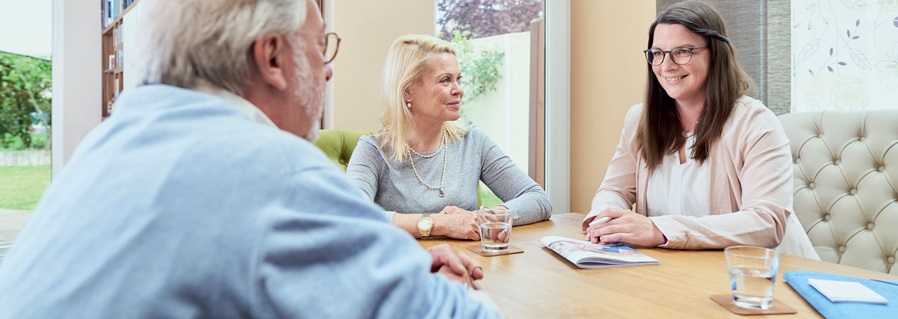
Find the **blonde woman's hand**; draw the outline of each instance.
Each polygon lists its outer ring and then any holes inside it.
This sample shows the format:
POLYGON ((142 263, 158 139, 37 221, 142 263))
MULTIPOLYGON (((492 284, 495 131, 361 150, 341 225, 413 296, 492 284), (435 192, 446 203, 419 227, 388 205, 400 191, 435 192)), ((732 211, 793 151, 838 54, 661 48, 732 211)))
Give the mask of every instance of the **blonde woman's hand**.
MULTIPOLYGON (((491 208, 481 208, 486 214, 477 217, 479 220, 476 222, 499 222, 501 217, 490 215, 493 214, 504 214, 508 213, 508 208, 502 205, 491 208)), ((502 228, 498 229, 492 227, 489 231, 489 238, 493 238, 503 242, 507 241, 509 234, 509 229, 502 228)), ((505 218, 500 221, 504 222, 505 218)))
POLYGON ((475 213, 455 206, 446 206, 440 213, 431 215, 435 225, 435 234, 457 239, 476 240, 480 240, 479 227, 475 213))

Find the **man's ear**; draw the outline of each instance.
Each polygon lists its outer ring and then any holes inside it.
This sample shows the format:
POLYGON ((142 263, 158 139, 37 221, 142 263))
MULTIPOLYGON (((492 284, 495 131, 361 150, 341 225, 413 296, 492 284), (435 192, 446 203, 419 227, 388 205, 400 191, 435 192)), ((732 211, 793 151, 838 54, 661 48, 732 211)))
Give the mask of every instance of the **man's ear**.
POLYGON ((292 54, 291 50, 287 45, 286 40, 283 36, 269 33, 258 36, 251 48, 252 58, 256 65, 259 73, 259 77, 267 84, 279 90, 286 90, 287 86, 287 77, 285 72, 286 60, 290 58, 292 54))

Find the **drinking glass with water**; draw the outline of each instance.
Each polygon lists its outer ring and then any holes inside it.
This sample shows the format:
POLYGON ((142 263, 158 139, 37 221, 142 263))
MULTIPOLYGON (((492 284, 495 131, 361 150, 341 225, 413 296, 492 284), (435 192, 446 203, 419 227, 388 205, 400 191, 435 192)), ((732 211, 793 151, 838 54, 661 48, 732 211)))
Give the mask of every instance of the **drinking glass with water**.
POLYGON ((509 211, 500 206, 500 207, 489 209, 482 207, 476 212, 480 230, 482 248, 484 252, 493 253, 500 253, 508 250, 513 222, 514 215, 509 211))
POLYGON ((768 310, 772 303, 775 284, 778 272, 779 258, 779 253, 772 249, 762 247, 744 246, 732 246, 725 249, 725 253, 729 274, 733 300, 736 305, 743 308, 768 310))

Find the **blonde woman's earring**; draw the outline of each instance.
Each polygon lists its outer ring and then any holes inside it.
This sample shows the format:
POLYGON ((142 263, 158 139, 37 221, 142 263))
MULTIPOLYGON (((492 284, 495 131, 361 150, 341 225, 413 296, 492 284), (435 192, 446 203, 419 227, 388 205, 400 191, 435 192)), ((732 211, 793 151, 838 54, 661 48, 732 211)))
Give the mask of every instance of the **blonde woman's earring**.
POLYGON ((411 102, 409 101, 408 100, 406 105, 409 110, 412 106, 411 102))

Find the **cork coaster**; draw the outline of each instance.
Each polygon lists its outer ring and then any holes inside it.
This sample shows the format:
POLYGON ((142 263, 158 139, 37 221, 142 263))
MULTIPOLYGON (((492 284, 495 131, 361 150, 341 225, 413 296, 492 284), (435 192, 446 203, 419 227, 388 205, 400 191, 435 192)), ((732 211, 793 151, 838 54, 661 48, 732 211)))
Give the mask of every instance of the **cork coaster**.
POLYGON ((793 308, 776 299, 774 299, 770 308, 766 310, 756 309, 748 309, 737 306, 733 301, 731 294, 720 294, 716 295, 711 295, 710 298, 723 307, 733 313, 741 315, 765 315, 788 314, 794 314, 798 312, 793 308))
POLYGON ((479 255, 488 257, 493 256, 507 255, 509 254, 524 253, 523 249, 510 245, 506 251, 495 253, 487 252, 483 251, 482 246, 479 244, 475 245, 467 246, 466 249, 479 255))

